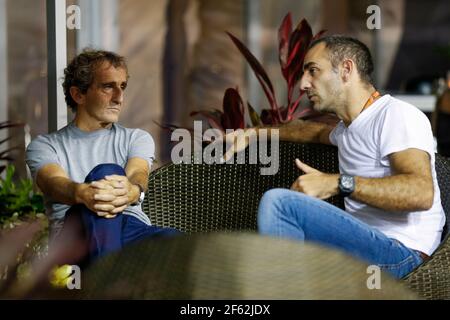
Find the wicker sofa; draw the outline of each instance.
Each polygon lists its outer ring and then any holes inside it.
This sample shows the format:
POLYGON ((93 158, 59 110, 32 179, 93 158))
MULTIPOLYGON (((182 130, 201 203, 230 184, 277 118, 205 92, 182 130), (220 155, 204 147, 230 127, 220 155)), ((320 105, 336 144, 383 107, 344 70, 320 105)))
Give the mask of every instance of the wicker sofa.
MULTIPOLYGON (((330 146, 311 144, 301 144, 286 142, 280 142, 279 154, 280 164, 278 174, 271 176, 260 175, 261 165, 256 164, 234 165, 219 165, 169 164, 153 172, 150 177, 148 194, 143 205, 144 211, 148 213, 154 225, 173 227, 188 233, 201 233, 219 231, 255 231, 257 208, 261 197, 265 191, 277 187, 289 187, 299 174, 299 170, 295 167, 293 159, 299 158, 306 163, 324 172, 338 172, 337 148, 330 146)), ((404 278, 404 283, 421 296, 428 299, 450 299, 450 243, 448 231, 450 224, 449 218, 450 206, 450 163, 437 154, 436 165, 442 201, 447 217, 447 221, 442 243, 430 259, 404 278)), ((343 198, 334 197, 328 200, 336 206, 343 207, 343 198)))

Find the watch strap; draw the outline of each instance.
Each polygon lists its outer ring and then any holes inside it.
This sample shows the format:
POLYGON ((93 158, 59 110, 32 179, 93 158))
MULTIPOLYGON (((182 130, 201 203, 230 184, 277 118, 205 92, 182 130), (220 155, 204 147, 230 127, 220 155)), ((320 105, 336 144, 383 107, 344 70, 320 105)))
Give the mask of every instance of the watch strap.
POLYGON ((355 187, 355 183, 354 176, 347 175, 345 174, 341 174, 339 178, 338 189, 339 187, 339 194, 344 197, 350 196, 354 191, 355 187))
POLYGON ((134 206, 139 205, 143 202, 145 195, 145 193, 143 187, 139 184, 133 184, 136 185, 139 189, 139 196, 136 202, 135 202, 130 205, 134 206))

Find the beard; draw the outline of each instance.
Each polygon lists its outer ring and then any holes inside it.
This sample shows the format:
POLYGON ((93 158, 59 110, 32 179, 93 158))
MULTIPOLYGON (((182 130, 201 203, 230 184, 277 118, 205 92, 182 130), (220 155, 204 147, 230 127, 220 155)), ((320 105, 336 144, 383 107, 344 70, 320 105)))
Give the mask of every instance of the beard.
POLYGON ((342 93, 342 89, 339 82, 333 80, 329 85, 327 89, 323 94, 313 93, 312 96, 315 97, 314 101, 310 100, 313 105, 313 109, 318 112, 325 113, 329 113, 336 114, 336 108, 340 105, 341 101, 342 93))
POLYGON ((323 113, 335 113, 336 106, 334 102, 334 98, 332 101, 331 99, 327 101, 328 100, 324 100, 319 96, 317 94, 315 101, 311 101, 313 109, 318 112, 323 113))

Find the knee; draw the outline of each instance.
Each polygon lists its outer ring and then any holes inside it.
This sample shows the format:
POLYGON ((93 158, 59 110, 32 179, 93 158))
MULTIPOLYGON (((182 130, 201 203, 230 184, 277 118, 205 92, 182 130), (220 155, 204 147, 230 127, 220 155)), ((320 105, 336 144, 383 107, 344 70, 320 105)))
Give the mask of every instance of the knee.
POLYGON ((294 199, 297 201, 301 200, 303 197, 307 197, 302 193, 290 190, 290 189, 279 188, 275 188, 267 191, 264 193, 260 201, 259 207, 260 211, 264 211, 266 209, 274 210, 274 206, 278 208, 282 205, 286 203, 286 200, 290 199, 294 199))
POLYGON ((278 216, 283 213, 283 199, 286 194, 292 192, 291 190, 278 188, 276 189, 272 189, 264 193, 264 194, 260 201, 258 211, 258 226, 272 225, 274 219, 277 219, 278 216))
POLYGON ((119 165, 112 163, 106 163, 104 164, 100 164, 93 168, 86 177, 85 180, 86 183, 95 181, 103 179, 105 176, 110 175, 117 175, 126 176, 126 173, 124 169, 119 165))
POLYGON ((275 188, 277 189, 272 189, 265 192, 260 200, 259 209, 265 209, 271 207, 275 204, 281 201, 282 198, 286 191, 288 191, 287 189, 275 188))
POLYGON ((288 189, 283 189, 279 188, 277 189, 272 189, 266 192, 261 199, 258 210, 258 224, 260 227, 269 226, 279 220, 287 220, 296 219, 301 213, 299 209, 311 200, 312 198, 300 192, 293 191, 288 189))

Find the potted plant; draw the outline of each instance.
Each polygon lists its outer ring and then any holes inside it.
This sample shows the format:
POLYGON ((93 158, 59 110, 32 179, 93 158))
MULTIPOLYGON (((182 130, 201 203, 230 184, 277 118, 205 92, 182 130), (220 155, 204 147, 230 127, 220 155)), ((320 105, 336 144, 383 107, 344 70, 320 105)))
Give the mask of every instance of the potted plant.
MULTIPOLYGON (((225 129, 236 129, 257 126, 283 124, 312 114, 312 110, 308 107, 301 106, 300 101, 304 93, 297 85, 302 75, 304 58, 310 43, 321 36, 325 31, 321 31, 313 36, 312 30, 305 18, 293 29, 291 12, 284 17, 278 31, 278 43, 279 59, 282 75, 286 82, 287 94, 287 101, 283 104, 277 101, 275 91, 269 76, 262 65, 242 42, 231 33, 227 32, 229 37, 246 60, 261 85, 270 108, 264 109, 259 115, 248 101, 246 105, 251 123, 247 123, 245 119, 245 109, 243 101, 237 88, 230 88, 226 89, 223 100, 222 110, 217 109, 196 111, 192 112, 190 116, 203 116, 211 127, 225 132, 225 129)), ((168 126, 172 129, 176 126, 168 126)))
MULTIPOLYGON (((0 178, 0 246, 0 279, 7 283, 11 279, 19 277, 25 274, 31 258, 35 256, 41 257, 46 253, 47 245, 47 231, 48 221, 44 213, 44 204, 42 195, 33 191, 33 182, 29 179, 23 179, 18 182, 14 181, 15 166, 7 163, 14 160, 10 153, 19 147, 11 147, 0 152, 0 161, 5 162, 0 165, 0 173, 5 173, 0 178), (33 228, 27 228, 27 225, 33 225, 33 228)), ((23 123, 14 123, 10 121, 5 121, 0 123, 0 129, 16 127, 22 127, 23 123)), ((1 146, 12 137, 9 137, 0 141, 1 146)), ((3 285, 0 281, 0 293, 3 285)))
MULTIPOLYGON (((29 179, 21 179, 17 185, 14 180, 15 167, 7 162, 14 161, 11 152, 19 147, 11 147, 0 152, 0 161, 7 163, 0 166, 0 174, 6 170, 4 177, 0 177, 0 230, 5 229, 11 229, 20 224, 22 220, 29 220, 35 218, 37 214, 44 213, 43 196, 33 191, 33 182, 29 179)), ((19 127, 23 127, 22 123, 8 121, 0 122, 0 129, 19 127)), ((0 146, 12 138, 8 137, 0 141, 0 146)))

